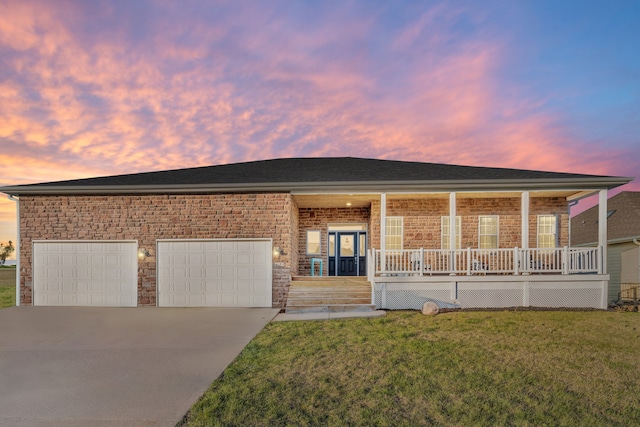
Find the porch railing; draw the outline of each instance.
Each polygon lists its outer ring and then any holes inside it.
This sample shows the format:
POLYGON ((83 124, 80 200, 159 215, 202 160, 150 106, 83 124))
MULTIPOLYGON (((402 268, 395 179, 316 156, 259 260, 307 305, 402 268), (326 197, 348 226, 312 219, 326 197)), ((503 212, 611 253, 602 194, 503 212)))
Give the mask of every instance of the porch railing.
POLYGON ((602 273, 602 253, 600 247, 576 248, 565 247, 561 248, 543 248, 525 249, 517 248, 485 249, 474 249, 470 248, 451 250, 428 249, 390 250, 371 249, 371 253, 375 274, 403 275, 464 274, 521 274, 544 273, 569 274, 602 273))

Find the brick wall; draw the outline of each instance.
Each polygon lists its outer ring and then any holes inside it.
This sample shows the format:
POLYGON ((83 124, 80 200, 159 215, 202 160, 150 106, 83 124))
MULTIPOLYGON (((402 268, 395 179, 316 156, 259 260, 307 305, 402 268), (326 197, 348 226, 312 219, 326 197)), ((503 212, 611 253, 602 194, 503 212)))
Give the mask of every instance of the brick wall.
MULTIPOLYGON (((284 307, 290 281, 292 260, 297 258, 297 237, 291 224, 297 221, 290 194, 258 194, 235 194, 134 195, 76 196, 20 196, 21 268, 21 303, 27 305, 32 304, 32 240, 137 240, 140 247, 155 248, 157 239, 214 238, 273 238, 274 246, 280 246, 286 253, 275 262, 273 270, 273 307, 284 307)), ((151 257, 139 262, 138 281, 138 305, 156 305, 156 258, 153 252, 151 257)))
MULTIPOLYGON (((505 248, 522 247, 521 230, 521 198, 466 198, 458 197, 456 201, 456 214, 461 217, 461 247, 477 248, 479 244, 479 216, 488 215, 498 215, 499 246, 505 248)), ((399 199, 387 200, 386 213, 388 217, 393 216, 403 217, 404 229, 403 242, 405 250, 423 247, 429 249, 438 249, 442 248, 441 237, 441 217, 449 215, 449 199, 399 199)), ((529 247, 537 247, 537 215, 558 215, 559 246, 568 245, 568 227, 569 221, 567 201, 561 198, 530 198, 529 220, 529 247)), ((380 201, 373 201, 371 210, 370 247, 380 248, 380 201)))
POLYGON ((370 230, 370 210, 367 206, 366 208, 301 208, 298 213, 299 227, 298 239, 299 241, 299 251, 298 274, 306 276, 310 276, 310 261, 312 257, 323 258, 324 275, 328 275, 328 224, 333 223, 350 223, 367 224, 370 230), (321 230, 321 255, 307 255, 306 250, 306 230, 321 230))

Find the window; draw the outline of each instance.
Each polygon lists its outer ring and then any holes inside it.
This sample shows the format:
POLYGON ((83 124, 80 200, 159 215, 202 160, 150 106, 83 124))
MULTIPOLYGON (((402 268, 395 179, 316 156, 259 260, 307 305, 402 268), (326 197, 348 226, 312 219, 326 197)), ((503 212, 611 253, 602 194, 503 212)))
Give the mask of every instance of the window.
POLYGON ((390 250, 399 249, 403 248, 403 217, 386 217, 386 228, 385 232, 386 238, 386 245, 385 249, 390 250))
MULTIPOLYGON (((441 235, 442 249, 450 249, 450 245, 449 224, 449 216, 441 216, 441 235)), ((459 249, 461 248, 461 217, 456 215, 456 248, 459 249)))
POLYGON ((479 249, 491 249, 498 248, 498 216, 479 216, 479 249))
POLYGON ((538 248, 555 248, 558 246, 557 233, 557 215, 539 215, 537 219, 537 234, 538 242, 537 244, 538 248))
POLYGON ((335 233, 330 233, 329 236, 329 242, 328 246, 329 246, 328 250, 330 258, 335 256, 335 237, 336 237, 335 233))
POLYGON ((306 251, 308 255, 317 255, 321 254, 321 232, 318 230, 307 230, 307 249, 306 251))
POLYGON ((366 231, 366 224, 350 223, 335 223, 333 224, 328 224, 328 230, 331 231, 366 231))

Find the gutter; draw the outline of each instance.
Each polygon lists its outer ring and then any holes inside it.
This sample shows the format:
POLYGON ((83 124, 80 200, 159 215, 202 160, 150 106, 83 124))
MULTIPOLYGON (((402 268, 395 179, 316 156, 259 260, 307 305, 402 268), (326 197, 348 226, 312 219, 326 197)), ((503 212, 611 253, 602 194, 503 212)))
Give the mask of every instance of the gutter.
POLYGON ((21 306, 20 295, 20 232, 20 210, 19 197, 9 194, 8 197, 9 200, 16 202, 16 219, 17 227, 16 246, 15 244, 16 252, 16 306, 21 306))
POLYGON ((45 185, 40 184, 5 187, 0 187, 0 191, 9 194, 36 194, 40 195, 55 194, 130 194, 187 193, 272 191, 279 192, 291 192, 296 191, 332 193, 338 191, 436 191, 449 192, 453 191, 504 190, 526 191, 547 190, 570 190, 574 191, 613 188, 627 183, 634 178, 616 177, 597 177, 584 180, 568 179, 506 180, 481 180, 387 181, 299 182, 192 184, 136 185, 45 185))
MULTIPOLYGON (((632 242, 640 246, 640 242, 637 240, 640 239, 640 235, 638 236, 626 237, 622 238, 612 239, 607 241, 607 244, 615 244, 628 242, 632 242)), ((579 244, 575 244, 571 246, 580 247, 586 247, 597 246, 598 242, 594 242, 587 242, 579 244)))

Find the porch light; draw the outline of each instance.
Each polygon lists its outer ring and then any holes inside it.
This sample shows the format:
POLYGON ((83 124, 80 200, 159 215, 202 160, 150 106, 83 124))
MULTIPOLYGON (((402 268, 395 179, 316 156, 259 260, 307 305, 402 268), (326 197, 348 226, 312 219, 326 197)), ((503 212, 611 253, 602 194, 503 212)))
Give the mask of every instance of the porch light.
POLYGON ((286 254, 283 249, 278 246, 275 246, 273 249, 273 256, 274 258, 278 258, 279 256, 286 255, 286 254))
POLYGON ((347 202, 346 205, 347 207, 351 207, 352 205, 352 203, 351 202, 347 202))
POLYGON ((138 257, 140 260, 144 260, 145 258, 150 256, 150 252, 148 250, 144 248, 140 248, 138 251, 138 257))

